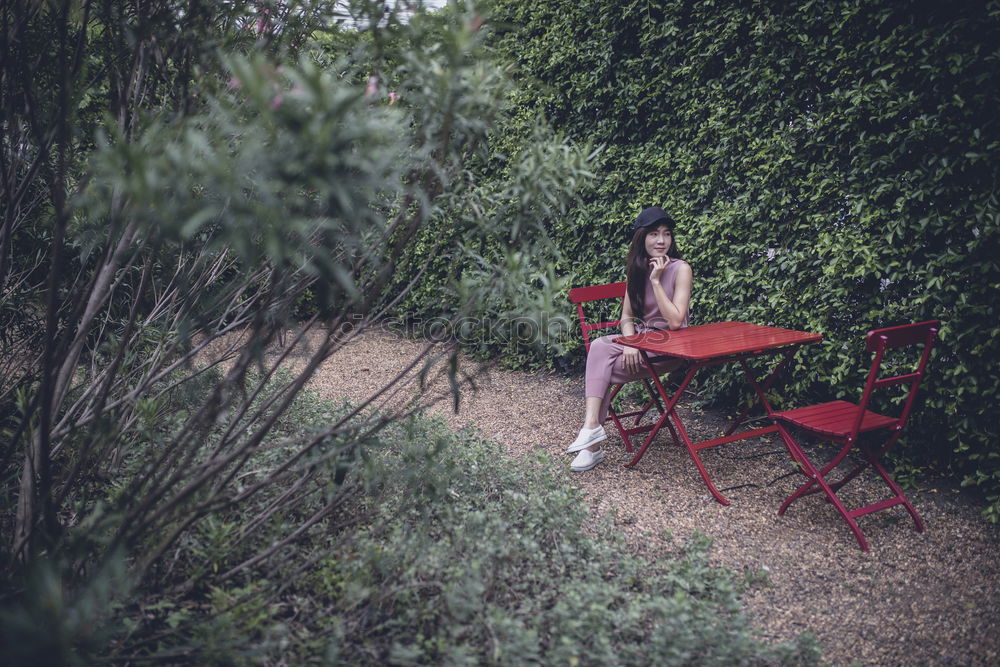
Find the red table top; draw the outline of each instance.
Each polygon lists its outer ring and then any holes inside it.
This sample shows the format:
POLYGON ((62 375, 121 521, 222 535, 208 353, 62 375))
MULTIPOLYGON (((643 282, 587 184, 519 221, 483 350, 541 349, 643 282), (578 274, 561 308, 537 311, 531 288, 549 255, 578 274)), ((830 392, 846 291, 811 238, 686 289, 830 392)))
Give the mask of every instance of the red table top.
POLYGON ((672 331, 654 331, 615 338, 614 342, 640 349, 650 353, 697 361, 702 361, 744 353, 761 353, 772 349, 817 342, 822 339, 822 334, 791 330, 736 321, 727 321, 694 326, 672 331))

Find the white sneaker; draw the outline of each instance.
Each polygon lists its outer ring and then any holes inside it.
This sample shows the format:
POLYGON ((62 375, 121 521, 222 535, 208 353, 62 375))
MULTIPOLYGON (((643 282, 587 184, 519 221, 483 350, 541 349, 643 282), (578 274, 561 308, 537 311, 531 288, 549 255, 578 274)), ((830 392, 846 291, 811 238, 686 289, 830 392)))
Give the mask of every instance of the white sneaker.
POLYGON ((584 448, 575 458, 571 464, 571 470, 575 472, 580 472, 589 470, 605 460, 605 454, 603 450, 592 451, 584 448))
POLYGON ((592 445, 607 439, 607 435, 604 426, 600 425, 593 429, 581 429, 577 437, 572 444, 568 446, 566 453, 573 453, 587 448, 592 445))

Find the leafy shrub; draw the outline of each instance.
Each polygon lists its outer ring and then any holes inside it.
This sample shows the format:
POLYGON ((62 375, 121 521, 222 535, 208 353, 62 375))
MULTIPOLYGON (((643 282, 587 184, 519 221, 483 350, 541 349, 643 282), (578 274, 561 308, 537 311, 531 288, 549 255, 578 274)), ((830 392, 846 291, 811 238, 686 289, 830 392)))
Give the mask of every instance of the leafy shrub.
MULTIPOLYGON (((118 557, 69 593, 60 592, 72 563, 35 562, 35 574, 20 602, 0 609, 4 629, 0 654, 5 664, 88 663, 97 659, 193 661, 202 664, 268 664, 316 661, 356 664, 445 664, 464 663, 703 664, 808 663, 817 661, 817 644, 808 634, 791 643, 768 647, 757 641, 741 608, 738 594, 750 583, 707 563, 708 539, 694 535, 654 561, 632 555, 608 521, 592 522, 579 491, 569 487, 547 456, 517 462, 470 430, 450 432, 439 419, 415 417, 386 428, 354 456, 331 443, 313 462, 320 474, 304 481, 316 492, 299 494, 297 503, 262 521, 278 501, 304 482, 295 478, 217 511, 176 545, 168 562, 141 582, 130 576, 126 558, 118 557), (293 542, 288 538, 339 495, 338 509, 293 542), (254 561, 253 556, 281 543, 280 558, 254 561)), ((282 448, 290 437, 318 432, 350 411, 348 405, 332 405, 307 390, 301 393, 248 466, 240 485, 248 488, 283 464, 282 448)), ((189 410, 204 399, 186 389, 172 405, 189 410)), ((101 526, 88 523, 76 534, 76 540, 101 539, 101 526)), ((206 458, 228 426, 220 423, 218 432, 200 445, 206 458)), ((143 472, 138 460, 128 460, 120 473, 125 477, 143 472)), ((361 431, 374 415, 355 417, 361 431)), ((137 459, 156 451, 151 441, 137 459)), ((108 482, 103 493, 112 497, 116 485, 108 482)), ((184 524, 182 516, 164 530, 184 524)))
MULTIPOLYGON (((721 614, 716 641, 705 636, 705 655, 756 654, 721 578, 683 590, 645 583, 559 589, 562 600, 512 579, 518 551, 502 543, 462 570, 450 560, 476 545, 458 540, 454 552, 431 552, 457 525, 447 507, 454 471, 466 467, 444 453, 462 444, 489 476, 469 478, 478 510, 457 506, 481 542, 505 529, 490 514, 522 505, 504 482, 482 445, 409 423, 393 437, 430 440, 396 452, 410 467, 382 464, 376 454, 394 444, 378 431, 405 412, 378 415, 293 402, 313 373, 352 333, 338 325, 354 315, 371 316, 405 298, 422 266, 411 242, 432 222, 452 232, 435 236, 434 251, 459 270, 436 294, 452 317, 477 310, 514 319, 530 283, 559 284, 548 272, 532 272, 532 256, 555 256, 543 228, 566 211, 576 186, 589 177, 589 152, 540 127, 499 180, 484 184, 470 162, 492 160, 486 141, 509 80, 484 56, 476 17, 425 40, 432 57, 404 48, 390 72, 404 99, 396 105, 368 85, 364 59, 335 68, 306 45, 325 8, 323 0, 292 5, 279 20, 257 2, 234 2, 214 18, 180 0, 162 0, 139 14, 117 1, 75 8, 54 3, 15 6, 11 37, 18 57, 3 60, 0 82, 12 121, 4 127, 17 192, 34 194, 2 221, 3 312, 28 312, 36 323, 3 338, 0 401, 3 506, 2 653, 11 662, 277 662, 292 646, 310 658, 327 645, 363 661, 373 626, 389 640, 371 649, 388 659, 454 659, 477 652, 498 661, 475 619, 477 595, 498 594, 487 610, 506 654, 565 656, 578 650, 557 640, 594 613, 581 593, 627 610, 629 590, 642 602, 613 626, 627 639, 658 625, 663 594, 672 593, 692 615, 708 600, 721 614), (291 348, 280 340, 296 308, 315 308, 328 326, 291 377, 276 373, 291 348), (429 562, 383 558, 390 545, 428 550, 429 562), (329 574, 322 597, 300 587, 319 562, 329 574), (425 612, 403 619, 428 639, 423 641, 390 620, 396 609, 416 609, 426 600, 425 612), (425 618, 455 620, 465 631, 434 635, 425 618), (132 77, 93 77, 126 62, 143 63, 132 77), (411 512, 385 514, 389 500, 426 510, 426 526, 411 512), (520 608, 552 617, 548 629, 530 629, 520 608), (219 57, 219 43, 252 53, 219 57), (546 606, 531 607, 523 593, 538 594, 546 606), (351 572, 345 557, 373 567, 351 572)), ((594 560, 594 572, 606 575, 613 554, 545 522, 536 507, 515 527, 527 547, 594 560)), ((349 3, 379 34, 382 3, 349 3)), ((569 496, 557 491, 552 504, 566 506, 569 496)), ((543 313, 551 299, 526 304, 543 313)))
MULTIPOLYGON (((55 4, 13 6, 10 40, 17 57, 3 59, 0 96, 7 101, 3 141, 11 158, 9 185, 19 198, 0 224, 0 318, 22 311, 33 324, 0 335, 0 519, 4 568, 0 600, 21 598, 36 561, 49 561, 68 591, 82 590, 115 557, 127 558, 130 577, 192 590, 209 582, 237 581, 248 564, 268 561, 326 521, 343 501, 342 481, 373 433, 411 406, 354 429, 333 419, 315 433, 296 432, 262 453, 264 439, 281 435, 282 413, 324 360, 409 293, 419 277, 420 262, 404 254, 429 221, 455 211, 454 225, 471 235, 487 232, 499 244, 490 259, 477 258, 478 273, 448 305, 453 319, 473 310, 486 293, 503 293, 505 313, 512 318, 531 269, 520 262, 544 234, 537 210, 561 206, 570 195, 560 176, 586 170, 586 154, 551 135, 533 168, 501 191, 510 205, 503 216, 485 221, 477 213, 483 193, 467 162, 488 149, 484 141, 509 82, 483 52, 476 22, 458 19, 420 36, 397 20, 387 21, 403 48, 391 71, 403 100, 386 99, 376 60, 352 38, 360 59, 332 63, 310 40, 337 3, 314 0, 273 8, 247 1, 234 2, 209 20, 182 0, 160 0, 140 13, 116 0, 97 7, 55 4), (298 371, 281 383, 267 381, 292 351, 291 327, 317 344, 297 348, 298 371), (242 522, 220 516, 253 499, 274 502, 242 522), (129 83, 92 73, 117 70, 122 62, 143 63, 129 83), (252 541, 247 535, 288 524, 278 546, 252 541), (204 380, 212 385, 197 404, 179 395, 204 380), (221 550, 230 552, 233 571, 207 568, 221 550), (209 380, 203 366, 216 364, 226 372, 209 380), (84 524, 100 539, 76 541, 84 524), (251 466, 271 454, 264 477, 251 466), (300 509, 319 497, 323 503, 310 515, 300 509), (411 36, 434 55, 416 54, 411 36), (305 324, 292 320, 310 308, 305 324)), ((413 361, 426 373, 459 374, 456 348, 441 354, 424 351, 413 361)), ((348 8, 374 34, 388 29, 383 4, 359 1, 348 8)), ((430 254, 465 258, 461 237, 443 237, 430 254)), ((372 391, 386 393, 398 379, 372 391)))
MULTIPOLYGON (((500 146, 515 146, 529 136, 519 123, 542 112, 557 133, 604 146, 597 181, 583 193, 583 201, 551 224, 550 232, 564 259, 555 264, 555 274, 575 286, 622 279, 623 230, 643 205, 662 204, 680 220, 677 237, 695 271, 693 322, 739 319, 824 333, 825 342, 801 352, 786 373, 781 397, 789 403, 857 395, 866 363, 862 338, 870 328, 939 317, 943 325, 922 396, 899 454, 957 470, 988 496, 987 517, 1000 519, 1000 431, 992 413, 1000 397, 1000 335, 996 291, 1000 278, 1000 166, 988 157, 1000 148, 994 101, 1000 85, 1000 2, 913 8, 912 3, 859 0, 739 3, 650 1, 627 10, 608 0, 582 2, 491 0, 492 45, 516 69, 521 88, 511 99, 508 128, 494 139, 500 146)), ((732 403, 744 388, 738 373, 706 374, 708 398, 732 403)))
POLYGON ((351 550, 313 573, 304 591, 320 585, 331 593, 338 613, 329 621, 340 630, 331 650, 338 661, 407 664, 487 663, 492 664, 744 664, 754 662, 804 662, 816 660, 816 646, 807 638, 773 648, 758 644, 739 605, 740 583, 729 573, 708 565, 705 553, 709 541, 695 536, 655 563, 632 555, 608 523, 593 524, 579 492, 550 471, 557 468, 547 456, 524 462, 511 461, 492 443, 481 441, 473 432, 450 433, 433 421, 414 420, 392 432, 392 445, 373 461, 369 474, 377 489, 363 498, 373 520, 351 540, 351 550))

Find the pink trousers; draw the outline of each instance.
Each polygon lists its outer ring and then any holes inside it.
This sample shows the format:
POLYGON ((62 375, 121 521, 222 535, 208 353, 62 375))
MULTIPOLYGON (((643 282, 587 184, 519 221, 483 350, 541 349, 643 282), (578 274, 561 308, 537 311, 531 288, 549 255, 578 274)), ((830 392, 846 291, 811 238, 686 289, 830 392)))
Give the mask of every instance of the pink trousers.
MULTIPOLYGON (((622 334, 615 334, 600 337, 592 341, 587 358, 585 381, 585 397, 601 397, 602 403, 598 419, 600 424, 606 420, 610 403, 611 385, 640 380, 644 377, 649 377, 649 370, 644 366, 634 373, 627 372, 622 368, 621 358, 625 347, 611 341, 622 334)), ((672 370, 682 365, 680 360, 668 360, 654 364, 654 369, 659 375, 672 370)))

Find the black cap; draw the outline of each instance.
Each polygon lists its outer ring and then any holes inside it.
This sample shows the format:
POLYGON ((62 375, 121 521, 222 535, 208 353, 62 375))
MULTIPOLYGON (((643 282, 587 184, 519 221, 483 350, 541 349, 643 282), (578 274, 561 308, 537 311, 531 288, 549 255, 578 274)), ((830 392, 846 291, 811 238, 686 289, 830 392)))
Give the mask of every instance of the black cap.
POLYGON ((665 224, 672 228, 676 225, 674 221, 661 207, 654 206, 646 208, 640 213, 632 224, 631 229, 631 234, 640 228, 661 224, 665 224))

